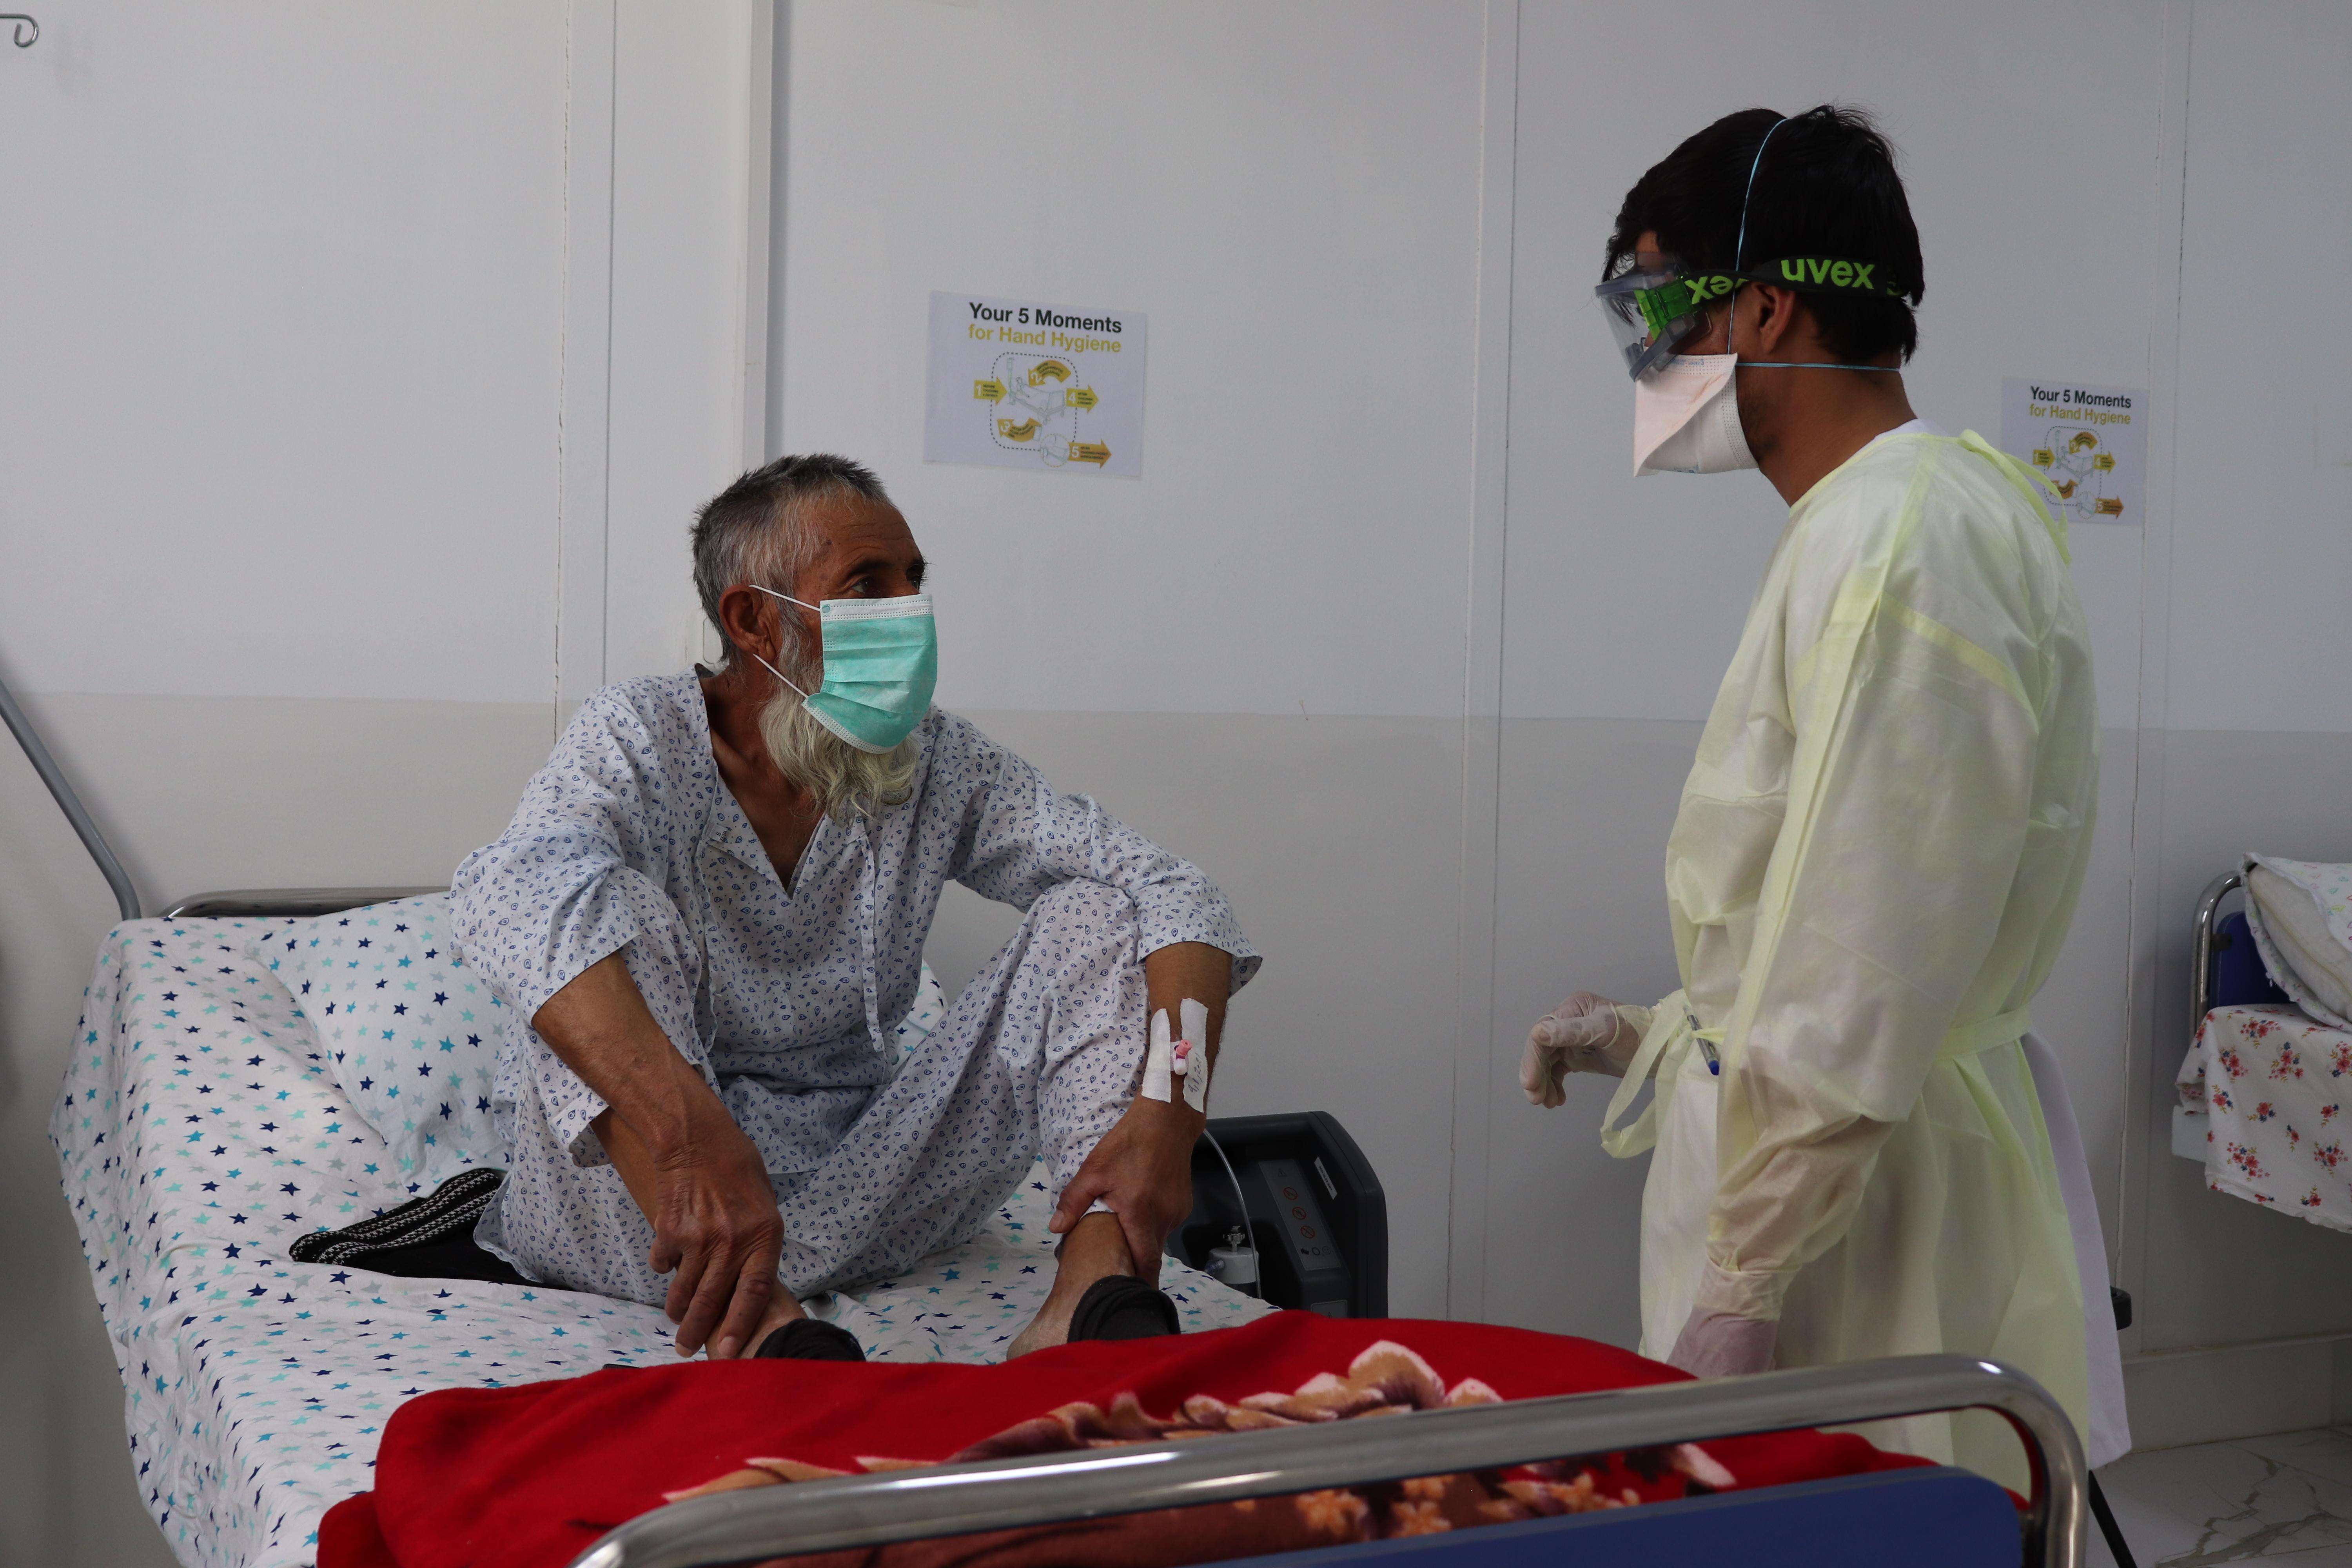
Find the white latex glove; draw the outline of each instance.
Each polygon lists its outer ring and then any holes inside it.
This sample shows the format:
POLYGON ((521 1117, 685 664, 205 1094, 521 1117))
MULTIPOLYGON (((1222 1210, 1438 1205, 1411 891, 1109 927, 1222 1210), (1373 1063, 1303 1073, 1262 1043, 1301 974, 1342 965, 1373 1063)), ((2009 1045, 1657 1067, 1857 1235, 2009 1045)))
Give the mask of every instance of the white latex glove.
POLYGON ((1777 1322, 1695 1309, 1666 1358, 1669 1363, 1703 1379, 1748 1374, 1772 1369, 1777 1336, 1777 1322))
POLYGON ((1587 1071, 1622 1077, 1646 1030, 1650 1009, 1622 1006, 1589 991, 1575 994, 1532 1026, 1523 1054, 1519 1080, 1530 1102, 1550 1109, 1563 1103, 1562 1079, 1570 1072, 1587 1071))

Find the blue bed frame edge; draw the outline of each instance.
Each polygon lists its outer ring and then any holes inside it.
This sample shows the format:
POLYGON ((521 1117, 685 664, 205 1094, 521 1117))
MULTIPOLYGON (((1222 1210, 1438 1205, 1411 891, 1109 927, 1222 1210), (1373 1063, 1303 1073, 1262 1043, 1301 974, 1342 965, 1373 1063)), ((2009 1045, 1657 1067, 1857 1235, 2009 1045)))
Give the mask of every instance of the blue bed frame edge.
POLYGON ((1511 1568, 1529 1563, 1558 1563, 1580 1568, 1650 1568, 1660 1563, 1735 1562, 1742 1568, 1876 1568, 1892 1562, 1912 1568, 2016 1568, 2024 1551, 2015 1507, 2004 1489, 1970 1471, 1938 1467, 1858 1476, 1488 1527, 1471 1531, 1395 1539, 1247 1559, 1256 1568, 1328 1568, 1331 1565, 1408 1563, 1412 1568, 1511 1568))

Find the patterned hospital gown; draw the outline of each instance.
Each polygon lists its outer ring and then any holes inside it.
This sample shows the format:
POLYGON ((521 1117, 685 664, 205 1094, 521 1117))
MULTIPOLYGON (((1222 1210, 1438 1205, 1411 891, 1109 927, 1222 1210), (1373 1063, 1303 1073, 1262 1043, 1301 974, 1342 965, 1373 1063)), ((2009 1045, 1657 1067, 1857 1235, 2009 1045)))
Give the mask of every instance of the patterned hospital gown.
POLYGON ((1033 767, 955 716, 933 709, 917 732, 921 752, 910 799, 871 822, 822 821, 786 885, 717 769, 700 683, 693 674, 625 681, 590 699, 529 787, 505 835, 462 863, 452 883, 453 930, 467 961, 511 1006, 492 1100, 510 1174, 478 1237, 537 1279, 653 1302, 667 1288, 646 1264, 652 1235, 589 1127, 606 1103, 561 1063, 528 1023, 551 996, 595 961, 620 950, 664 1033, 699 1067, 763 1156, 786 1220, 782 1281, 798 1295, 897 1270, 972 1233, 1044 1150, 1054 1181, 1065 1184, 1131 1098, 1143 1043, 1142 956, 1173 942, 1202 942, 1233 954, 1236 989, 1260 963, 1222 898, 1199 870, 1122 826, 1085 795, 1056 795, 1033 767), (1021 931, 956 1003, 935 1035, 903 1053, 892 1037, 916 999, 925 939, 948 879, 1026 911, 1021 931))

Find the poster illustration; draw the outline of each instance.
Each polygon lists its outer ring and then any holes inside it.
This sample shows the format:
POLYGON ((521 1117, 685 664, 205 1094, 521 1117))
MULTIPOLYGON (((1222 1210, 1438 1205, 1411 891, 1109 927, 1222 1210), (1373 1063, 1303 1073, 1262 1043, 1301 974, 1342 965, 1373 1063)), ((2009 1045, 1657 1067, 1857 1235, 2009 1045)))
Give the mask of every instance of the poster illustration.
POLYGON ((2144 389, 2008 377, 2003 382, 2001 448, 2028 465, 2046 484, 2045 500, 2054 513, 2071 524, 2080 522, 2138 524, 2144 521, 2148 397, 2144 389))
POLYGON ((1140 478, 1148 323, 1141 312, 1066 307, 1036 301, 934 291, 930 298, 925 457, 927 461, 1140 478))

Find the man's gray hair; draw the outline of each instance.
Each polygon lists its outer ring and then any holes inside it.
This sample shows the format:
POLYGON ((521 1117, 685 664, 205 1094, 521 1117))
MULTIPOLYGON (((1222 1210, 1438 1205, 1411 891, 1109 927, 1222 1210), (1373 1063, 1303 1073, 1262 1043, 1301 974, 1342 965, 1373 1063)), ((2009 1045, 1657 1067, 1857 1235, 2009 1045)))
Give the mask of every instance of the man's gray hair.
MULTIPOLYGON (((880 479, 866 466, 835 454, 784 456, 741 476, 699 510, 691 534, 695 583, 705 615, 719 630, 731 666, 737 652, 719 616, 719 598, 730 587, 751 583, 789 593, 823 544, 805 521, 810 503, 849 497, 887 504, 888 498, 880 479)), ((798 636, 799 618, 788 616, 782 623, 798 636)))

